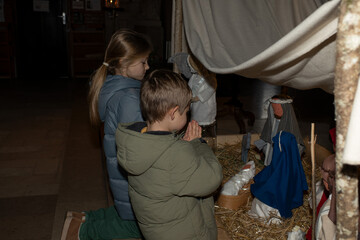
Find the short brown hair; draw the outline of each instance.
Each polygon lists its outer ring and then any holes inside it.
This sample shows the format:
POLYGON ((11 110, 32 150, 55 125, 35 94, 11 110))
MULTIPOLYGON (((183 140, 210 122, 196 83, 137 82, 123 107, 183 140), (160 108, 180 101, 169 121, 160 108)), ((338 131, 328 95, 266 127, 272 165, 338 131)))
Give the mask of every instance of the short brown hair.
POLYGON ((141 105, 141 109, 144 119, 150 123, 163 120, 167 112, 172 108, 178 106, 181 115, 190 104, 192 96, 191 90, 186 81, 178 74, 169 70, 155 70, 149 74, 149 75, 142 83, 140 94, 141 105))

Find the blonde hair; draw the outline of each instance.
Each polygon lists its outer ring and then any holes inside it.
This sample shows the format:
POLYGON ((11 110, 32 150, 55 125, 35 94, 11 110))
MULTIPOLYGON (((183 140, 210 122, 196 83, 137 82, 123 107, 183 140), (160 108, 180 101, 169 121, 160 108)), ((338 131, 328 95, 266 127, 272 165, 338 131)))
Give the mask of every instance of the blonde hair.
POLYGON ((91 78, 91 83, 88 96, 89 106, 90 122, 95 125, 100 124, 100 119, 98 111, 98 100, 101 89, 106 79, 106 75, 115 75, 125 69, 139 58, 149 55, 152 50, 152 46, 147 37, 137 32, 126 29, 119 30, 113 34, 105 52, 104 63, 99 67, 91 78))
POLYGON ((167 112, 172 108, 179 106, 179 110, 180 114, 183 114, 185 110, 190 104, 192 96, 191 90, 186 81, 182 78, 180 74, 167 70, 155 70, 149 74, 149 76, 143 82, 141 87, 140 94, 141 109, 143 116, 148 123, 152 123, 163 120, 167 112))

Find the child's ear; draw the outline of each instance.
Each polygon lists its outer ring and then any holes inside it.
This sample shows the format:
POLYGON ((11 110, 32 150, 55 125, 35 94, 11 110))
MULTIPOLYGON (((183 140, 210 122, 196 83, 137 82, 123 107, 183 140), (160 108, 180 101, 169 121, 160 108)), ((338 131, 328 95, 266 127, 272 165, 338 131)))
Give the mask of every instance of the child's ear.
POLYGON ((179 110, 179 106, 177 106, 175 107, 170 109, 169 112, 169 113, 171 120, 174 120, 175 118, 175 113, 179 110))
POLYGON ((119 75, 124 75, 125 73, 125 69, 122 65, 123 61, 123 58, 120 58, 118 61, 118 65, 115 69, 116 74, 119 75))

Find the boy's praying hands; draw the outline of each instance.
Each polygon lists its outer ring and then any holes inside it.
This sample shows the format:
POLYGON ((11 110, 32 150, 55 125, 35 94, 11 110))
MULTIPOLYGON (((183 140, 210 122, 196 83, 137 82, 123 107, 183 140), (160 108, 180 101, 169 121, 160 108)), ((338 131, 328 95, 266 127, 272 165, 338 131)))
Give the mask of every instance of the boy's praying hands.
POLYGON ((190 122, 189 123, 187 129, 183 138, 183 140, 188 141, 190 141, 197 138, 201 138, 201 135, 202 129, 199 125, 197 121, 193 120, 190 122))

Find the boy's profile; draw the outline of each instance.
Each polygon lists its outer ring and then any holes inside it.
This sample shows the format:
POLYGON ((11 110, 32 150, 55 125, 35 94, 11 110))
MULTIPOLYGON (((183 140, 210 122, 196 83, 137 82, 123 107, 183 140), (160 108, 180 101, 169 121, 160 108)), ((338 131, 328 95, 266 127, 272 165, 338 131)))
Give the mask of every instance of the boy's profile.
POLYGON ((221 184, 222 176, 222 168, 210 147, 201 140, 201 128, 196 121, 190 122, 183 138, 177 133, 187 124, 187 115, 192 96, 191 90, 184 79, 178 74, 165 70, 155 70, 143 82, 141 88, 141 109, 146 122, 141 122, 119 125, 116 133, 117 155, 119 163, 129 174, 129 193, 133 208, 141 230, 146 239, 198 239, 217 239, 217 229, 214 214, 214 204, 212 194, 221 184))

